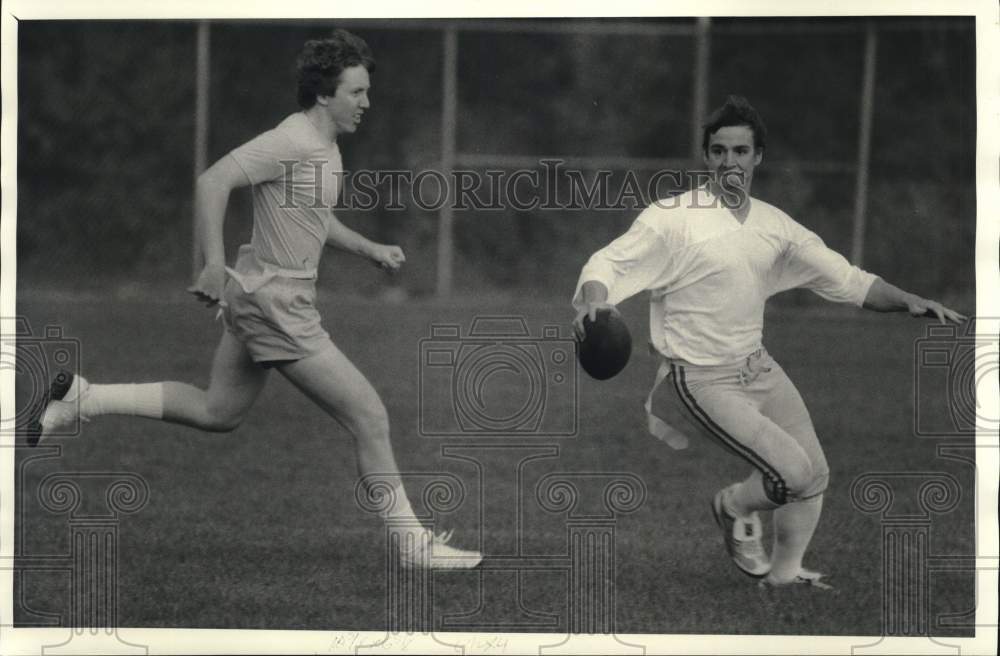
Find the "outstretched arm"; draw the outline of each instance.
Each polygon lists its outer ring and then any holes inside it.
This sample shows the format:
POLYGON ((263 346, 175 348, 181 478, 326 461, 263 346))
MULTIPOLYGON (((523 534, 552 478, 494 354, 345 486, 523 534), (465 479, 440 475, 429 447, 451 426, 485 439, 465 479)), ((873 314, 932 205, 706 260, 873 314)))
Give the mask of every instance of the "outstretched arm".
POLYGON ((785 264, 773 282, 774 292, 799 286, 808 288, 826 299, 838 302, 849 302, 870 310, 882 312, 908 311, 914 316, 936 317, 943 323, 949 320, 957 322, 964 321, 967 317, 934 301, 928 300, 902 290, 874 275, 850 264, 842 255, 828 248, 816 234, 789 220, 788 227, 791 236, 785 264))
POLYGON ((880 278, 876 278, 871 286, 863 304, 864 308, 875 311, 884 312, 907 311, 915 317, 924 316, 937 317, 943 324, 949 320, 959 323, 968 318, 964 315, 948 308, 935 301, 922 298, 916 295, 902 290, 886 282, 880 278))
POLYGON ((330 246, 368 258, 377 266, 391 272, 397 271, 405 260, 405 256, 400 246, 390 245, 384 245, 373 242, 343 224, 331 213, 328 227, 326 244, 330 246))

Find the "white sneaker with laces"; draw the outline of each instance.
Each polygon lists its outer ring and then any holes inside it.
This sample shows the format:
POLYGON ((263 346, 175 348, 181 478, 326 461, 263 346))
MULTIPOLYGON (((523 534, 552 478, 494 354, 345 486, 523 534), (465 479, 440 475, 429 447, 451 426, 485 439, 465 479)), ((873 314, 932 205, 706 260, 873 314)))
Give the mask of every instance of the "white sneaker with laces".
POLYGON ((763 545, 762 536, 763 530, 758 513, 754 512, 745 517, 738 517, 727 510, 724 503, 725 496, 729 493, 730 488, 725 488, 715 495, 711 504, 714 517, 723 534, 724 542, 727 552, 734 563, 741 571, 752 577, 759 578, 768 574, 771 567, 770 560, 763 545))
POLYGON ((762 579, 757 585, 761 588, 782 588, 799 585, 811 587, 822 590, 834 590, 833 586, 820 580, 826 575, 820 573, 802 568, 794 578, 788 581, 775 581, 770 575, 762 579))
POLYGON ((434 534, 424 528, 421 533, 401 533, 401 536, 413 537, 412 543, 405 539, 401 541, 399 556, 401 564, 404 568, 411 569, 423 568, 428 569, 470 569, 476 567, 482 560, 482 555, 479 551, 459 549, 448 544, 452 536, 452 530, 446 533, 434 534))

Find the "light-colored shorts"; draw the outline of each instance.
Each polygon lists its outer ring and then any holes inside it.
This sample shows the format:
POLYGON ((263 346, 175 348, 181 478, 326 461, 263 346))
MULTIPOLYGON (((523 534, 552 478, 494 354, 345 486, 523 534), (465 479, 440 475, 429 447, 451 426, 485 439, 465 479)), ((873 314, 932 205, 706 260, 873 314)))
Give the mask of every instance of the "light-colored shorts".
POLYGON ((226 304, 222 310, 226 328, 246 346, 254 362, 267 365, 303 359, 324 350, 331 342, 329 334, 322 328, 320 316, 315 306, 316 292, 315 280, 275 276, 253 291, 248 293, 233 277, 227 281, 224 296, 226 304))

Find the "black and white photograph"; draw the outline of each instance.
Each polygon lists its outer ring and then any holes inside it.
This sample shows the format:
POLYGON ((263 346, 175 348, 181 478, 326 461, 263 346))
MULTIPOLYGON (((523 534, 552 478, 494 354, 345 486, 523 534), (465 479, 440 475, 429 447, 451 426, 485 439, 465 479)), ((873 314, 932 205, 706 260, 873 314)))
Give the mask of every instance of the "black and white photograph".
POLYGON ((796 3, 371 3, 347 8, 323 3, 15 2, 2 6, 2 280, 0 304, 0 653, 438 653, 449 654, 644 653, 996 654, 997 639, 1000 328, 999 6, 985 1, 796 3))

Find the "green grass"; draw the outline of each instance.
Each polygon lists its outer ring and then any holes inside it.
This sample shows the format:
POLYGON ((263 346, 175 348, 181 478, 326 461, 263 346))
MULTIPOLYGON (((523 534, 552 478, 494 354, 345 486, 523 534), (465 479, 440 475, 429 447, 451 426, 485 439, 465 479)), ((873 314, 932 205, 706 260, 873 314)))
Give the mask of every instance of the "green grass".
MULTIPOLYGON (((699 438, 687 452, 675 452, 646 434, 640 405, 655 370, 655 360, 644 351, 646 309, 639 300, 625 305, 637 347, 628 369, 611 382, 599 383, 580 374, 578 407, 565 395, 552 397, 552 410, 564 419, 578 412, 579 435, 562 439, 441 440, 419 437, 418 346, 435 322, 469 323, 476 314, 523 314, 535 335, 544 324, 568 322, 565 302, 472 301, 390 305, 354 299, 324 298, 319 308, 334 339, 376 386, 389 408, 397 457, 405 472, 449 472, 464 482, 468 498, 460 508, 437 518, 440 526, 455 528, 455 543, 473 546, 481 538, 487 555, 510 554, 517 549, 516 503, 524 504, 522 554, 565 554, 567 516, 539 509, 534 486, 548 472, 594 473, 579 481, 582 513, 600 509, 601 472, 632 473, 643 482, 647 499, 637 511, 616 518, 615 613, 618 633, 684 633, 877 635, 882 633, 882 549, 880 516, 860 513, 849 499, 852 480, 867 472, 947 472, 969 493, 973 488, 972 467, 936 456, 936 442, 913 436, 913 346, 926 324, 899 316, 868 315, 845 307, 823 312, 785 310, 769 313, 764 341, 799 388, 810 409, 833 471, 823 517, 806 564, 828 574, 834 593, 797 589, 766 597, 727 560, 707 506, 716 489, 748 472, 744 464, 699 438), (441 455, 443 446, 464 444, 486 474, 481 484, 473 463, 441 455), (538 449, 555 445, 559 457, 526 461, 538 449), (519 489, 514 475, 519 463, 524 471, 519 489)), ((135 418, 103 417, 85 426, 82 436, 60 440, 60 457, 24 462, 33 453, 20 448, 23 556, 67 553, 67 518, 41 508, 35 491, 41 478, 55 471, 133 472, 147 481, 151 498, 142 510, 119 523, 118 614, 120 626, 305 629, 377 629, 385 625, 384 537, 380 521, 354 503, 354 450, 348 434, 275 374, 243 426, 231 434, 212 434, 135 418)), ((206 384, 209 361, 221 328, 209 312, 176 294, 159 300, 35 297, 21 293, 19 310, 39 333, 45 324, 60 324, 66 335, 80 340, 82 371, 93 382, 123 382, 171 379, 206 384)), ((434 578, 434 625, 483 605, 464 630, 523 629, 547 613, 556 623, 532 631, 566 630, 566 572, 498 572, 439 573, 434 578)), ((973 500, 967 492, 953 512, 931 516, 931 555, 973 555, 973 500)), ((14 582, 28 609, 65 614, 69 588, 65 574, 29 572, 14 582)), ((968 611, 976 606, 971 574, 935 574, 930 591, 930 616, 968 611)), ((500 375, 489 391, 493 404, 525 394, 519 380, 500 375)), ((898 502, 912 509, 916 487, 901 484, 898 502)), ((969 628, 932 628, 937 635, 971 635, 969 628)), ((30 624, 33 617, 18 608, 16 622, 30 624)))

